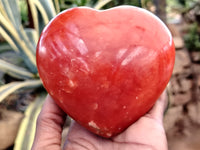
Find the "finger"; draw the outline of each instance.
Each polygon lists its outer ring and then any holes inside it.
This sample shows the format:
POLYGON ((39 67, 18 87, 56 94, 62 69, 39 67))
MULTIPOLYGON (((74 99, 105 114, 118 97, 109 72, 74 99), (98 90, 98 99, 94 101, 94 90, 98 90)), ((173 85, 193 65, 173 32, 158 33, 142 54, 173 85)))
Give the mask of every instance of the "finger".
POLYGON ((148 117, 149 115, 153 118, 155 118, 155 119, 160 121, 161 123, 163 119, 163 115, 168 104, 168 100, 166 90, 161 94, 161 95, 157 101, 156 102, 152 109, 151 109, 147 115, 148 117))
POLYGON ((34 141, 32 148, 32 150, 40 150, 47 149, 60 150, 61 140, 62 127, 63 127, 66 117, 65 113, 59 108, 50 96, 47 96, 42 109, 37 120, 36 131, 36 133, 34 141))
POLYGON ((90 143, 95 143, 96 137, 95 135, 80 125, 75 121, 72 121, 71 124, 68 134, 66 138, 65 144, 64 145, 64 149, 72 149, 72 147, 75 149, 80 149, 82 150, 83 146, 84 147, 88 149, 95 149, 95 146, 92 144, 90 143))
MULTIPOLYGON (((75 121, 72 121, 68 134, 66 138, 66 141, 64 146, 64 150, 72 149, 75 150, 87 150, 85 149, 92 150, 102 149, 102 147, 106 147, 110 145, 108 144, 110 141, 99 136, 91 132, 79 124, 75 121)), ((107 150, 114 149, 112 148, 104 148, 107 150)))
POLYGON ((156 146, 150 148, 153 149, 166 150, 167 148, 167 142, 165 133, 162 121, 164 111, 167 105, 167 98, 166 91, 164 91, 151 110, 145 115, 139 119, 125 130, 125 131, 113 138, 114 141, 119 142, 133 143, 140 146, 146 147, 151 146, 156 146), (158 142, 158 138, 159 140, 161 142, 158 142))

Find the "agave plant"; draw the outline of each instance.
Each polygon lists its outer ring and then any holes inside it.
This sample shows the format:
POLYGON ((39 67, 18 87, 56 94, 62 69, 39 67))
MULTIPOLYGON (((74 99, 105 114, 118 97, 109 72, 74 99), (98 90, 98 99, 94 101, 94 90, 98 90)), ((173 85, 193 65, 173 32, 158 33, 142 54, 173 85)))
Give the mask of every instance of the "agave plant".
MULTIPOLYGON (((36 65, 36 61, 35 57, 36 51, 36 47, 39 36, 44 27, 56 14, 60 12, 62 6, 65 4, 65 8, 76 7, 76 6, 85 5, 99 9, 112 0, 72 0, 71 3, 64 3, 70 0, 23 0, 28 4, 30 11, 30 15, 32 16, 33 28, 27 28, 22 25, 22 20, 19 7, 19 0, 0 0, 0 33, 2 37, 6 40, 8 44, 1 44, 0 49, 0 73, 3 72, 8 75, 17 80, 10 82, 6 83, 0 79, 0 103, 7 99, 6 97, 15 92, 21 89, 23 90, 30 89, 34 90, 39 87, 42 87, 42 83, 39 77, 36 65), (12 51, 12 58, 10 59, 2 57, 9 51, 12 51)), ((15 142, 14 150, 25 150, 30 149, 33 139, 35 131, 35 122, 42 105, 46 93, 38 92, 36 97, 33 103, 29 105, 25 112, 25 117, 22 122, 15 142)))
MULTIPOLYGON (((5 44, 0 48, 0 55, 1 53, 0 62, 0 70, 14 79, 17 79, 12 82, 4 83, 4 80, 1 81, 0 92, 0 102, 6 99, 7 96, 21 89, 25 90, 30 89, 34 90, 35 88, 42 87, 42 83, 39 78, 37 70, 35 56, 37 43, 40 33, 44 27, 56 14, 56 10, 54 6, 59 1, 45 0, 26 0, 30 7, 30 11, 34 25, 34 28, 26 28, 22 26, 21 20, 21 16, 19 8, 19 1, 13 0, 0 0, 0 33, 7 42, 9 46, 5 44), (3 57, 8 51, 12 51, 12 57, 10 60, 3 57), (18 61, 12 61, 16 56, 18 61)), ((45 93, 39 92, 36 97, 34 103, 30 104, 27 109, 25 113, 26 116, 22 122, 17 138, 15 146, 15 149, 25 150, 29 149, 33 139, 30 138, 34 136, 35 122, 37 116, 43 102, 45 93), (27 130, 33 128, 33 130, 29 130, 32 132, 26 132, 27 130)))
MULTIPOLYGON (((56 15, 55 7, 54 6, 53 1, 49 0, 28 0, 31 10, 31 14, 33 18, 34 25, 34 29, 32 28, 24 28, 21 22, 21 17, 19 8, 18 1, 14 0, 0 0, 0 33, 3 37, 9 44, 12 49, 16 54, 16 55, 20 56, 24 63, 23 67, 16 64, 11 63, 1 58, 0 61, 0 70, 8 74, 13 77, 22 80, 20 81, 13 82, 5 84, 0 87, 0 102, 4 100, 8 95, 22 88, 34 88, 42 86, 37 70, 35 56, 35 51, 38 38, 41 31, 44 27, 50 20, 52 18, 56 15)), ((5 52, 7 51, 2 51, 5 52)))

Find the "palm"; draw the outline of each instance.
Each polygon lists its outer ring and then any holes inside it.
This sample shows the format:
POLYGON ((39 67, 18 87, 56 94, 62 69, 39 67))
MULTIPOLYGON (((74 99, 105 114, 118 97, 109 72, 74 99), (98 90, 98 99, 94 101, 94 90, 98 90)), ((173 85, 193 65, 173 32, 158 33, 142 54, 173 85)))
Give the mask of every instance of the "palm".
MULTIPOLYGON (((165 132, 163 127, 162 122, 166 99, 166 94, 164 93, 156 103, 149 113, 142 117, 123 132, 120 134, 110 139, 102 138, 90 132, 75 122, 73 122, 70 128, 66 141, 65 145, 63 149, 66 150, 148 150, 152 149, 159 150, 167 150, 167 142, 165 132)), ((65 114, 55 103, 50 96, 48 96, 40 114, 37 121, 37 128, 32 150, 46 150, 44 149, 61 150, 61 139, 62 127, 64 123, 66 118, 65 114)))
POLYGON ((94 150, 144 150, 148 149, 167 150, 167 142, 164 129, 162 124, 162 120, 163 108, 165 104, 161 101, 158 101, 156 105, 157 105, 155 109, 155 107, 147 114, 141 118, 122 133, 117 136, 110 139, 105 139, 95 135, 88 131, 78 124, 79 123, 73 122, 73 123, 69 132, 64 150, 87 150, 85 149, 94 150), (158 104, 158 103, 162 103, 163 104, 158 104))

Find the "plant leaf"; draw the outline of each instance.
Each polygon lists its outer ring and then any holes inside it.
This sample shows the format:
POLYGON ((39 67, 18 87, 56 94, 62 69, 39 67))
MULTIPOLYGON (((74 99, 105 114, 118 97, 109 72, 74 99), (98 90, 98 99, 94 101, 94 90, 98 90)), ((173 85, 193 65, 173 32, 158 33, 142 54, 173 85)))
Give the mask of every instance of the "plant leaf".
POLYGON ((0 32, 1 34, 4 38, 10 45, 14 51, 19 52, 19 51, 16 45, 13 40, 7 33, 7 31, 6 33, 4 29, 3 31, 3 29, 0 25, 0 32))
POLYGON ((18 23, 14 23, 12 19, 12 16, 13 12, 20 14, 18 8, 18 6, 16 2, 10 3, 14 0, 9 0, 9 2, 6 1, 8 0, 1 0, 0 3, 0 19, 1 31, 0 31, 5 38, 14 49, 18 49, 23 57, 26 64, 29 68, 31 72, 36 73, 37 73, 37 70, 35 58, 35 49, 29 40, 21 24, 21 18, 19 17, 14 20, 18 20, 18 23), (8 11, 7 8, 11 9, 10 8, 10 5, 14 5, 11 7, 16 10, 12 10, 8 11), (12 13, 9 11, 13 11, 12 13))
POLYGON ((3 5, 4 10, 5 10, 8 17, 10 21, 11 21, 14 26, 14 27, 18 29, 21 25, 21 17, 19 11, 18 5, 16 0, 1 0, 1 4, 3 5))
POLYGON ((35 76, 35 75, 23 68, 7 62, 1 59, 0 60, 0 70, 6 73, 7 73, 12 76, 19 79, 27 79, 34 78, 35 76))
POLYGON ((28 0, 28 2, 30 6, 32 15, 34 22, 34 26, 37 32, 39 38, 39 35, 47 23, 56 15, 56 11, 54 6, 52 0, 28 0))
MULTIPOLYGON (((47 15, 49 20, 53 19, 52 18, 56 16, 56 11, 52 0, 39 0, 40 1, 41 5, 44 9, 47 15)), ((38 1, 38 0, 34 0, 34 1, 38 1)))
POLYGON ((7 51, 13 50, 11 46, 6 42, 2 42, 4 43, 0 43, 0 54, 1 54, 7 51))
POLYGON ((105 5, 112 1, 113 0, 98 0, 95 6, 93 7, 98 10, 100 9, 105 5))
POLYGON ((57 15, 60 11, 60 7, 59 0, 54 0, 54 4, 56 11, 57 15))
POLYGON ((35 54, 37 43, 39 38, 37 33, 35 29, 27 28, 24 29, 27 36, 29 40, 34 48, 35 49, 31 49, 31 50, 35 50, 33 51, 35 54))
POLYGON ((19 128, 17 137, 15 141, 15 143, 14 150, 30 150, 33 142, 36 129, 36 121, 43 104, 44 100, 46 96, 46 93, 40 93, 36 98, 33 103, 30 104, 25 112, 25 116, 21 123, 20 128, 19 128))
POLYGON ((17 90, 24 88, 34 88, 42 86, 42 84, 41 80, 37 79, 39 80, 31 80, 14 82, 9 83, 4 85, 0 87, 0 102, 1 102, 9 95, 17 90))
POLYGON ((33 0, 28 0, 28 3, 30 7, 31 13, 33 20, 34 27, 39 37, 39 26, 38 15, 36 7, 33 2, 33 0))
MULTIPOLYGON (((30 42, 24 39, 26 38, 22 36, 26 35, 25 34, 25 32, 23 30, 19 31, 16 30, 12 24, 10 24, 10 21, 6 20, 6 19, 0 12, 0 24, 2 29, 1 28, 0 34, 2 30, 7 33, 15 44, 20 52, 22 56, 23 57, 26 64, 29 68, 31 72, 36 73, 37 71, 36 63, 35 58, 35 54, 33 52, 34 50, 31 51, 30 48, 30 42)), ((4 35, 6 34, 1 34, 4 35)))

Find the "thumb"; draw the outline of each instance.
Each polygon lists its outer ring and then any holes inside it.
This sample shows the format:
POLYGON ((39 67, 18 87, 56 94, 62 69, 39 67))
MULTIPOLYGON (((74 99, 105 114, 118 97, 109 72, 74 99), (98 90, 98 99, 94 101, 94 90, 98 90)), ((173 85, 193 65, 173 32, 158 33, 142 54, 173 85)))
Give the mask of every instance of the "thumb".
POLYGON ((155 119, 162 123, 163 119, 163 116, 168 104, 168 99, 166 90, 165 89, 161 95, 160 95, 159 99, 158 99, 153 107, 147 115, 149 115, 153 117, 155 119))

